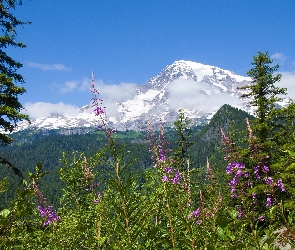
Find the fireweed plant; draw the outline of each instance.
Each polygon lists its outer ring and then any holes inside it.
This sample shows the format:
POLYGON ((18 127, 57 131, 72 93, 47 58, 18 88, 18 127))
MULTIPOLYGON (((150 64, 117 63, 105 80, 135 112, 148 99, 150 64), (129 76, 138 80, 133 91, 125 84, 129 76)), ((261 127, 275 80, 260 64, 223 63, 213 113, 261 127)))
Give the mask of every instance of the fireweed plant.
POLYGON ((268 234, 269 242, 271 242, 271 237, 270 232, 284 223, 289 235, 294 239, 294 230, 292 224, 292 213, 284 210, 282 199, 286 190, 282 180, 281 179, 275 180, 272 173, 270 163, 269 156, 262 153, 261 147, 258 142, 251 129, 250 124, 248 119, 246 119, 248 130, 248 148, 244 149, 238 148, 234 142, 229 138, 225 134, 221 129, 223 148, 225 154, 224 158, 228 163, 226 169, 226 173, 229 177, 228 182, 228 186, 230 189, 231 206, 235 207, 237 215, 237 219, 248 222, 246 224, 256 243, 257 247, 261 244, 261 240, 258 235, 263 232, 268 234))
MULTIPOLYGON (((294 237, 292 213, 284 208, 283 198, 286 191, 283 180, 274 179, 269 158, 261 153, 260 147, 248 124, 249 135, 247 147, 240 149, 222 130, 222 138, 226 163, 223 170, 228 178, 227 184, 219 183, 220 178, 210 166, 210 158, 204 167, 195 166, 189 159, 188 145, 192 145, 184 132, 189 124, 182 114, 176 125, 185 129, 178 129, 180 141, 178 145, 185 145, 175 155, 166 138, 163 125, 156 134, 149 123, 147 134, 150 144, 149 152, 154 164, 141 175, 133 173, 130 169, 131 164, 136 164, 136 160, 128 161, 124 158, 129 152, 116 142, 115 130, 108 128, 106 110, 92 81, 92 104, 96 115, 106 136, 106 148, 98 150, 95 155, 86 158, 83 153, 74 153, 68 156, 64 154, 61 160, 62 166, 58 172, 64 186, 59 208, 55 210, 49 205, 41 191, 39 183, 44 175, 41 164, 37 165, 35 174, 30 173, 28 182, 24 180, 24 188, 18 191, 18 196, 11 206, 0 211, 0 249, 276 249, 274 244, 292 244, 294 237), (108 178, 102 178, 102 164, 108 164, 107 174, 108 178), (185 161, 181 161, 179 152, 186 157, 185 161), (197 182, 197 175, 203 178, 201 182, 197 182), (280 228, 284 233, 278 233, 280 228)), ((0 192, 6 192, 3 185, 0 192)))

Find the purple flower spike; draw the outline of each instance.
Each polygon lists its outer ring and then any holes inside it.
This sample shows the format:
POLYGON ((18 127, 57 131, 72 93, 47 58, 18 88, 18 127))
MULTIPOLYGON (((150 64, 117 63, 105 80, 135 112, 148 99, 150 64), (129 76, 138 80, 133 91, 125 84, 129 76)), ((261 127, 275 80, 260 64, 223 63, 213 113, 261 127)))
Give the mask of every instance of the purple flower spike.
POLYGON ((266 200, 266 207, 271 207, 272 205, 272 201, 270 197, 269 196, 266 200))
POLYGON ((236 169, 244 169, 245 167, 246 166, 242 163, 238 162, 231 162, 233 163, 229 163, 227 167, 226 172, 228 174, 232 174, 233 170, 236 169))
POLYGON ((46 219, 43 225, 44 226, 51 224, 54 221, 58 221, 60 220, 60 216, 57 217, 56 215, 56 211, 51 211, 52 206, 49 206, 45 208, 41 207, 43 206, 38 206, 38 210, 42 218, 46 218, 46 219))
POLYGON ((171 168, 166 168, 164 169, 166 173, 172 173, 173 169, 171 168))
POLYGON ((163 176, 162 178, 162 182, 168 182, 169 180, 167 176, 163 176))
POLYGON ((266 184, 269 185, 270 185, 274 182, 272 178, 271 177, 267 177, 265 180, 266 184))
POLYGON ((98 116, 105 113, 104 109, 100 107, 98 107, 92 112, 94 112, 96 116, 98 116))
POLYGON ((243 217, 244 214, 243 213, 241 209, 238 209, 238 214, 237 218, 239 219, 243 217))
POLYGON ((280 187, 282 192, 285 192, 285 188, 283 183, 281 179, 280 178, 277 182, 277 186, 279 186, 280 187))
POLYGON ((172 184, 179 184, 180 181, 179 178, 174 177, 172 180, 172 184))

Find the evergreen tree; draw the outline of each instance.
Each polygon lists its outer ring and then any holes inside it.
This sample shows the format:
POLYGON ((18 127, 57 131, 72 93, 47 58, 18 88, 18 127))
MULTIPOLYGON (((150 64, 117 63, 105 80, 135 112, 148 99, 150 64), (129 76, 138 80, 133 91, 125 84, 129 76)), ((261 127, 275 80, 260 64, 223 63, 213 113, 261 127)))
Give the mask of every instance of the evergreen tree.
POLYGON ((176 135, 178 138, 177 143, 176 141, 177 147, 174 151, 175 158, 177 165, 182 171, 186 169, 187 162, 190 158, 189 151, 189 149, 194 143, 190 141, 191 137, 191 132, 192 132, 190 127, 191 123, 191 120, 185 117, 183 110, 179 109, 179 116, 178 120, 174 122, 175 128, 176 126, 176 135))
MULTIPOLYGON (((10 0, 4 0, 0 2, 0 25, 2 33, 0 37, 0 128, 6 132, 6 133, 0 133, 0 145, 6 145, 12 142, 11 137, 6 134, 7 132, 11 132, 15 129, 17 121, 25 120, 29 120, 27 115, 22 114, 21 112, 23 108, 22 104, 18 101, 18 96, 24 93, 25 89, 16 85, 18 83, 23 83, 24 81, 23 77, 16 71, 23 66, 21 63, 16 61, 7 54, 4 50, 8 47, 24 48, 26 47, 22 42, 17 42, 15 38, 16 34, 16 29, 18 26, 22 26, 28 22, 23 22, 17 19, 11 12, 18 3, 22 5, 22 1, 10 0)), ((0 162, 12 168, 12 165, 3 158, 0 157, 0 162)))
POLYGON ((262 156, 266 161, 261 163, 272 167, 269 174, 278 180, 282 180, 286 187, 288 196, 287 203, 288 207, 295 207, 293 199, 295 195, 295 164, 290 152, 294 152, 295 144, 295 104, 290 100, 289 104, 284 107, 280 107, 277 103, 283 100, 282 96, 287 94, 286 88, 277 87, 276 84, 282 78, 281 74, 275 74, 279 67, 279 65, 272 66, 273 61, 270 58, 267 52, 265 53, 258 52, 258 55, 253 57, 252 68, 247 73, 253 80, 252 85, 248 85, 241 88, 250 91, 240 97, 247 97, 251 98, 249 104, 256 108, 255 113, 256 118, 251 125, 254 135, 257 140, 262 156))
POLYGON ((252 99, 249 103, 251 106, 256 107, 255 114, 257 119, 253 130, 256 134, 261 143, 266 143, 267 139, 271 137, 269 133, 274 132, 269 129, 272 121, 272 113, 276 108, 276 102, 283 100, 279 95, 286 95, 286 88, 280 88, 274 85, 281 80, 281 74, 273 74, 279 67, 279 65, 272 66, 273 60, 271 60, 267 51, 266 53, 258 52, 258 56, 254 56, 252 64, 255 66, 246 73, 252 78, 252 84, 240 88, 242 89, 249 90, 249 92, 242 95, 241 98, 247 97, 252 99))

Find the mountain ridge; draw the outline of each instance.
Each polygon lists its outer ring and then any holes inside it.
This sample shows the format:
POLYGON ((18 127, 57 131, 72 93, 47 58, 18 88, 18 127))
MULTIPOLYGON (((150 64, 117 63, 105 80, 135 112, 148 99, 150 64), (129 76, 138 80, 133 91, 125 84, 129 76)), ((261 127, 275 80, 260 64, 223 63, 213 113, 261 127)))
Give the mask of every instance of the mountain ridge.
MULTIPOLYGON (((183 109, 186 115, 197 124, 207 123, 216 111, 224 104, 229 104, 233 106, 249 112, 249 108, 244 100, 237 100, 242 92, 237 88, 251 83, 251 78, 238 75, 228 70, 191 61, 179 60, 167 66, 158 74, 150 79, 144 84, 137 86, 136 90, 137 94, 125 101, 116 103, 114 111, 107 115, 108 126, 121 131, 128 130, 140 130, 145 129, 148 119, 152 125, 160 123, 171 123, 177 119, 179 109, 183 109)), ((87 105, 78 110, 76 114, 52 114, 47 117, 33 119, 30 125, 25 122, 18 123, 18 131, 29 128, 55 129, 64 128, 80 128, 78 127, 90 128, 99 126, 99 119, 93 113, 90 105, 87 105)))

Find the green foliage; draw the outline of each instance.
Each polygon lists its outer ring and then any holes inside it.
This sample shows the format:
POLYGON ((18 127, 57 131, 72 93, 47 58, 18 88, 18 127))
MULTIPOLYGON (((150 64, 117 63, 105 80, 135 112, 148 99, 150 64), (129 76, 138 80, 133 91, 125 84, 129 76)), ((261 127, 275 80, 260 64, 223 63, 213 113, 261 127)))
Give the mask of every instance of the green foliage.
MULTIPOLYGON (((18 100, 18 95, 24 94, 25 88, 16 86, 14 82, 19 82, 23 83, 24 81, 23 77, 15 71, 22 67, 22 64, 14 60, 8 55, 5 53, 4 49, 10 46, 20 48, 25 48, 24 44, 15 40, 16 32, 15 28, 18 26, 22 26, 26 23, 19 20, 15 17, 9 11, 15 7, 17 1, 13 1, 1 1, 0 6, 0 24, 3 34, 0 38, 0 109, 1 113, 0 122, 0 127, 5 131, 11 132, 14 130, 16 122, 24 119, 28 121, 28 116, 20 113, 23 107, 18 100)), ((11 138, 2 132, 0 135, 0 141, 2 145, 5 145, 11 143, 11 138)))
POLYGON ((180 170, 185 170, 185 166, 187 165, 187 161, 189 161, 190 160, 189 149, 194 144, 191 140, 191 134, 192 132, 190 128, 191 124, 191 120, 185 117, 183 110, 179 110, 179 116, 178 120, 174 122, 175 127, 176 131, 177 141, 177 147, 174 151, 174 158, 180 170))
MULTIPOLYGON (((293 165, 294 161, 286 151, 289 149, 294 150, 295 140, 295 129, 294 125, 295 119, 295 104, 290 100, 288 105, 284 107, 278 107, 278 102, 283 100, 282 96, 287 94, 287 90, 276 86, 276 83, 280 81, 281 77, 281 74, 274 74, 278 69, 278 65, 272 66, 272 61, 267 52, 265 53, 258 52, 258 55, 253 57, 252 65, 255 67, 248 71, 248 75, 252 77, 253 84, 240 88, 250 91, 247 93, 242 95, 241 97, 251 97, 249 104, 255 108, 256 119, 251 124, 251 128, 258 142, 262 158, 259 159, 265 164, 272 165, 270 176, 283 180, 287 188, 289 197, 288 201, 289 207, 295 207, 294 199, 295 191, 293 187, 295 178, 293 165), (268 158, 266 163, 263 159, 263 156, 268 158)), ((247 158, 247 150, 244 150, 245 154, 245 158, 247 158)))

